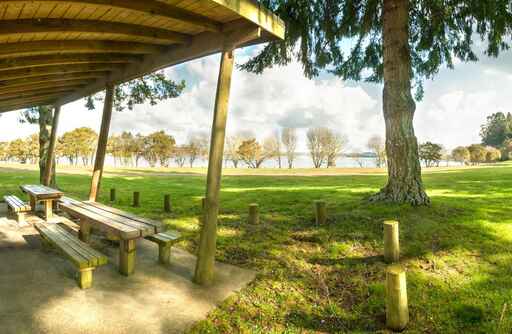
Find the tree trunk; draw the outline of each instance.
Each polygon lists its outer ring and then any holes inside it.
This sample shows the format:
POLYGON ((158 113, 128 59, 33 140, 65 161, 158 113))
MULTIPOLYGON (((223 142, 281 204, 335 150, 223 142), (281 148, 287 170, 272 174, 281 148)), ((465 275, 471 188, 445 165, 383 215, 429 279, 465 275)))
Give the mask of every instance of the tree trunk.
POLYGON ((383 105, 386 128, 386 149, 388 160, 388 183, 380 192, 372 197, 372 201, 385 201, 399 203, 409 203, 413 205, 428 205, 430 201, 424 189, 421 177, 421 166, 419 161, 417 140, 414 132, 413 123, 415 108, 415 103, 411 93, 411 79, 412 75, 411 58, 408 40, 409 25, 408 21, 409 13, 409 0, 384 0, 383 17, 384 82, 383 99, 383 105))
MULTIPOLYGON (((53 117, 52 110, 47 107, 38 107, 39 133, 39 165, 40 183, 44 185, 44 173, 45 175, 47 157, 49 150, 51 133, 53 121, 53 117)), ((55 168, 56 164, 55 159, 53 159, 51 177, 50 187, 57 188, 56 181, 56 177, 55 168)))

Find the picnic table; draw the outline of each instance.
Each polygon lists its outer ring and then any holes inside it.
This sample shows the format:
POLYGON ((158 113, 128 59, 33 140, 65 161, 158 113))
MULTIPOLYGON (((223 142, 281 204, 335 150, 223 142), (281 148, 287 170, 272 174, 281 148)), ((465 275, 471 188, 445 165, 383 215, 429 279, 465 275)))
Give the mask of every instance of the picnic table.
POLYGON ((30 205, 33 212, 37 211, 36 210, 36 205, 39 201, 44 203, 44 216, 47 221, 53 217, 53 209, 54 201, 58 200, 63 196, 63 192, 46 186, 40 185, 23 185, 19 188, 30 197, 30 205))
POLYGON ((59 202, 60 209, 71 216, 79 219, 80 228, 79 237, 83 242, 88 242, 90 234, 91 228, 101 230, 114 237, 120 241, 119 254, 119 270, 121 274, 128 276, 133 274, 135 266, 136 240, 142 238, 152 236, 164 231, 164 225, 160 222, 136 216, 136 215, 92 201, 80 201, 66 197, 62 197, 59 202))

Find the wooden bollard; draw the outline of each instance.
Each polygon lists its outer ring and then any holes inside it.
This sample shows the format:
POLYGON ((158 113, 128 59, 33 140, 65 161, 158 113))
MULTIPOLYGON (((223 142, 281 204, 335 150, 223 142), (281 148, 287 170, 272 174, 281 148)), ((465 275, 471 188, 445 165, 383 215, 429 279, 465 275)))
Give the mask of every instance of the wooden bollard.
POLYGON ((111 188, 110 191, 110 202, 115 202, 116 200, 116 190, 115 188, 111 188))
POLYGON ((315 210, 316 224, 319 225, 325 224, 327 221, 327 217, 326 202, 324 201, 318 200, 314 202, 315 206, 315 210))
POLYGON ((167 195, 164 195, 164 211, 169 213, 170 211, 171 213, 171 198, 169 194, 165 194, 167 195))
POLYGON ((201 205, 203 212, 206 208, 206 197, 202 197, 202 201, 201 204, 202 206, 201 205))
POLYGON ((398 221, 384 221, 384 258, 385 262, 390 263, 399 262, 399 225, 398 221))
POLYGON ((253 203, 249 205, 249 213, 248 222, 251 224, 259 224, 259 208, 258 204, 253 203))
POLYGON ((390 329, 396 331, 402 331, 407 325, 409 321, 409 315, 407 295, 407 291, 406 274, 400 265, 392 265, 387 268, 386 275, 386 326, 390 329))
POLYGON ((137 192, 133 192, 133 207, 140 207, 140 192, 136 191, 137 192))

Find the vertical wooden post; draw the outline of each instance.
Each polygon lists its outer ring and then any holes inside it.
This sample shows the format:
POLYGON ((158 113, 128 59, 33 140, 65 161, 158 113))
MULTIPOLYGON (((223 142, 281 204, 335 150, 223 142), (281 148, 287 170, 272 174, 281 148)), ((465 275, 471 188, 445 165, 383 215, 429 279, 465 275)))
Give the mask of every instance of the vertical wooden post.
POLYGON ((384 224, 384 258, 385 262, 389 263, 398 262, 399 260, 399 223, 396 221, 386 221, 382 224, 384 224))
POLYGON ((133 207, 140 207, 140 192, 136 191, 134 192, 133 193, 133 207))
POLYGON ((43 178, 43 184, 46 186, 50 186, 52 178, 52 172, 54 167, 53 163, 55 159, 55 152, 57 136, 58 124, 60 115, 60 111, 61 107, 56 105, 54 108, 52 128, 51 133, 50 140, 45 167, 43 178))
POLYGON ((201 204, 202 212, 203 214, 206 207, 206 198, 204 197, 201 198, 201 204))
POLYGON ((116 200, 116 190, 115 188, 111 188, 110 191, 110 202, 115 202, 116 200))
POLYGON ((164 195, 164 211, 168 213, 171 212, 171 198, 169 194, 165 194, 167 195, 164 195))
POLYGON ((112 113, 113 102, 114 86, 111 84, 107 84, 106 90, 102 120, 101 127, 99 135, 95 161, 92 178, 89 199, 91 201, 96 201, 98 197, 104 165, 109 132, 112 113))
POLYGON ((409 320, 409 316, 407 295, 406 272, 398 265, 393 265, 388 267, 386 274, 386 323, 387 327, 395 331, 401 331, 406 327, 409 320))
POLYGON ((259 224, 259 208, 258 204, 253 203, 249 205, 249 217, 248 222, 251 224, 255 224, 253 225, 259 224))
POLYGON ((212 129, 207 179, 206 200, 206 207, 204 211, 203 225, 201 231, 198 254, 198 258, 195 270, 194 281, 198 284, 207 285, 212 282, 214 275, 214 268, 216 248, 217 223, 219 207, 219 198, 221 178, 226 126, 230 91, 234 60, 234 56, 233 51, 222 51, 220 68, 218 80, 213 124, 212 129))
POLYGON ((134 273, 135 264, 136 246, 135 240, 120 240, 119 257, 119 270, 122 275, 128 276, 134 273))
POLYGON ((321 225, 326 224, 327 220, 327 216, 326 203, 325 201, 318 200, 314 202, 315 206, 315 213, 316 223, 317 225, 321 225))

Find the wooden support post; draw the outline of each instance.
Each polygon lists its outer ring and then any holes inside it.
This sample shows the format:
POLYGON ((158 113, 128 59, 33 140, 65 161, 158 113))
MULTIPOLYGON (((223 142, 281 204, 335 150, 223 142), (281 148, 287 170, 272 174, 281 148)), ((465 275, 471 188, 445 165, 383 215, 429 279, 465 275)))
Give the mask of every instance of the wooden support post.
POLYGON ((84 269, 80 269, 78 273, 78 283, 80 288, 83 289, 87 289, 92 287, 93 276, 93 272, 94 268, 86 268, 84 269))
POLYGON ((47 221, 53 218, 53 201, 49 200, 45 200, 44 202, 43 200, 44 206, 44 216, 46 220, 47 221))
POLYGON ((106 88, 105 100, 101 126, 99 135, 94 168, 92 178, 89 199, 91 201, 96 201, 98 197, 104 165, 109 132, 112 113, 113 102, 114 86, 110 83, 106 88))
POLYGON ((32 212, 35 213, 37 210, 37 202, 35 198, 36 197, 30 196, 30 204, 32 212))
POLYGON ((43 184, 50 187, 54 168, 53 164, 55 159, 55 150, 56 146, 58 125, 60 114, 60 106, 55 106, 53 116, 53 120, 50 139, 49 145, 43 178, 43 184))
POLYGON ((140 192, 136 191, 134 192, 133 193, 133 207, 140 207, 140 192))
POLYGON ((327 216, 326 203, 325 201, 318 200, 314 202, 315 206, 315 213, 316 223, 317 225, 321 225, 326 224, 327 220, 327 216))
POLYGON ((169 194, 165 194, 167 195, 164 195, 164 211, 168 213, 171 212, 171 198, 169 194))
POLYGON ((119 257, 119 270, 122 275, 128 276, 134 273, 135 264, 136 246, 135 240, 120 240, 119 257))
POLYGON ((91 230, 91 225, 90 223, 86 221, 81 219, 80 224, 79 235, 79 239, 84 242, 87 243, 89 242, 91 230))
POLYGON ((249 217, 248 222, 255 225, 259 224, 259 208, 258 204, 253 203, 249 205, 249 217))
POLYGON ((409 316, 407 295, 406 272, 398 265, 393 265, 388 267, 386 274, 386 324, 388 328, 397 331, 402 331, 406 327, 409 320, 409 316))
POLYGON ((162 264, 166 265, 170 264, 171 256, 171 243, 166 243, 168 244, 159 244, 159 263, 162 264))
POLYGON ((110 191, 110 202, 115 202, 116 200, 116 190, 115 188, 111 188, 110 191))
POLYGON ((204 215, 204 211, 206 207, 206 198, 204 197, 201 198, 201 204, 202 212, 204 215))
POLYGON ((398 262, 399 260, 399 223, 396 221, 386 221, 383 223, 384 227, 384 258, 385 262, 389 263, 398 262))
POLYGON ((218 80, 213 124, 212 129, 207 179, 206 200, 206 207, 204 210, 198 253, 198 258, 195 270, 194 280, 197 284, 208 285, 213 281, 216 246, 217 223, 219 207, 219 199, 225 136, 230 91, 234 60, 234 53, 230 50, 222 52, 220 68, 218 80))

